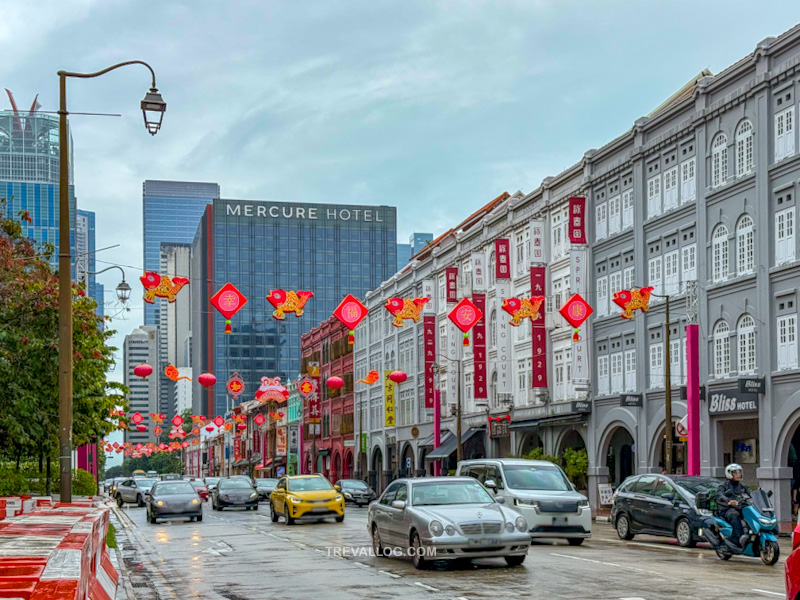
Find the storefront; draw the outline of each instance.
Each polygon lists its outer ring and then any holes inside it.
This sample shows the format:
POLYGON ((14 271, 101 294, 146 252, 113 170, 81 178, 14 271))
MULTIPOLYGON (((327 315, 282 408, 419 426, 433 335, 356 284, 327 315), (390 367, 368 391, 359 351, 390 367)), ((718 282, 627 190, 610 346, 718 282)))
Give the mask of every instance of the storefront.
POLYGON ((710 432, 712 448, 712 463, 722 468, 731 463, 739 463, 743 469, 743 479, 748 486, 758 484, 757 471, 760 462, 759 439, 759 394, 743 391, 743 387, 735 382, 733 386, 718 387, 709 385, 707 404, 710 423, 710 432))

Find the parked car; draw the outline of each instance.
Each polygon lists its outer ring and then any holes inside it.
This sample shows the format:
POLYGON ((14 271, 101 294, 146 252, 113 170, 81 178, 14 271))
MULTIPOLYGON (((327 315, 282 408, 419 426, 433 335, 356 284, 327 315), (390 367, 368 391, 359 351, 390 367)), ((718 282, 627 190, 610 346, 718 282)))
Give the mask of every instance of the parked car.
POLYGON ((402 479, 392 482, 377 501, 369 505, 367 528, 372 537, 374 553, 384 557, 386 549, 397 548, 410 551, 414 567, 424 569, 431 560, 468 560, 487 557, 503 557, 509 567, 523 564, 531 541, 528 523, 524 517, 505 505, 505 497, 494 495, 472 477, 434 477, 432 478, 402 479))
POLYGON ((201 498, 206 502, 209 498, 209 491, 204 481, 200 479, 193 479, 189 482, 201 498))
POLYGON ((671 537, 675 537, 682 547, 694 547, 702 538, 699 533, 704 518, 713 515, 710 510, 696 507, 695 496, 700 493, 714 492, 723 480, 709 477, 645 474, 628 477, 614 493, 611 514, 611 521, 621 539, 629 540, 639 533, 671 537))
POLYGON ((153 479, 158 479, 158 472, 154 470, 149 470, 151 471, 147 471, 147 477, 153 479))
POLYGON ((787 600, 800 600, 800 524, 799 522, 792 534, 792 551, 786 559, 785 564, 785 574, 786 596, 787 600))
POLYGON ((346 503, 352 503, 361 506, 368 504, 377 499, 376 493, 364 482, 360 480, 350 479, 343 479, 338 481, 334 484, 339 487, 345 499, 346 503))
POLYGON ((211 497, 212 509, 220 511, 227 507, 244 507, 248 510, 258 510, 258 492, 248 481, 241 478, 223 478, 218 483, 211 491, 211 497))
POLYGON ((522 515, 530 527, 529 532, 533 538, 565 538, 569 544, 575 546, 582 544, 583 540, 591 537, 592 519, 590 506, 587 497, 579 493, 559 466, 548 461, 519 459, 481 459, 459 461, 456 476, 472 476, 490 489, 496 497, 504 497, 507 506, 522 515))
POLYGON ((345 505, 343 496, 324 476, 317 474, 311 475, 286 476, 279 479, 275 489, 270 495, 270 514, 272 522, 277 522, 280 516, 284 516, 287 525, 293 525, 297 519, 314 519, 318 520, 333 517, 338 522, 343 522, 345 514, 345 505))
POLYGON ((118 506, 122 507, 124 503, 135 503, 140 507, 145 507, 145 495, 158 480, 136 477, 138 478, 130 478, 123 481, 116 487, 115 498, 118 506))
POLYGON ((259 500, 269 500, 270 494, 274 489, 277 483, 278 479, 276 478, 257 478, 255 481, 256 486, 259 496, 259 500))
POLYGON ((153 485, 146 497, 147 517, 148 522, 155 524, 160 518, 179 517, 187 517, 191 520, 202 521, 202 501, 189 482, 179 480, 165 481, 161 480, 153 485))

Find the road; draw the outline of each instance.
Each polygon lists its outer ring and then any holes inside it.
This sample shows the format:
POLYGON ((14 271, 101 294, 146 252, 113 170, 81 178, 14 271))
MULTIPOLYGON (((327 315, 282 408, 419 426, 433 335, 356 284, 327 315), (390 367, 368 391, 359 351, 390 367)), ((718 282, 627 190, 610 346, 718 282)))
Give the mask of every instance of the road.
POLYGON ((371 556, 371 544, 366 529, 366 508, 347 508, 344 524, 331 522, 286 526, 282 520, 272 524, 266 504, 257 512, 234 510, 214 513, 206 503, 203 522, 174 521, 152 525, 146 522, 144 509, 128 506, 117 512, 126 557, 137 600, 153 598, 191 598, 241 600, 258 600, 282 596, 300 599, 443 599, 524 598, 622 600, 783 598, 783 558, 789 547, 782 539, 782 558, 776 566, 766 567, 759 560, 736 557, 722 563, 709 548, 683 549, 663 537, 638 536, 630 543, 619 540, 610 525, 597 523, 593 538, 577 548, 561 543, 534 543, 523 566, 508 569, 502 560, 477 561, 469 568, 440 565, 429 571, 416 571, 408 559, 388 559, 371 556))

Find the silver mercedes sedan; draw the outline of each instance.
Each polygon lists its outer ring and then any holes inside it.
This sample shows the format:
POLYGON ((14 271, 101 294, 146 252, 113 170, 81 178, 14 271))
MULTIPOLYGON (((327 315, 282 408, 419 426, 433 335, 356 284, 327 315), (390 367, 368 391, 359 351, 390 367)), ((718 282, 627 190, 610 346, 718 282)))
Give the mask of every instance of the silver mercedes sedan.
POLYGON ((526 519, 503 505, 503 497, 493 497, 478 481, 470 477, 434 477, 396 480, 389 485, 377 501, 369 505, 367 526, 373 542, 373 550, 377 556, 410 556, 415 567, 422 570, 433 560, 467 560, 489 557, 503 557, 509 567, 523 564, 531 541, 526 519))

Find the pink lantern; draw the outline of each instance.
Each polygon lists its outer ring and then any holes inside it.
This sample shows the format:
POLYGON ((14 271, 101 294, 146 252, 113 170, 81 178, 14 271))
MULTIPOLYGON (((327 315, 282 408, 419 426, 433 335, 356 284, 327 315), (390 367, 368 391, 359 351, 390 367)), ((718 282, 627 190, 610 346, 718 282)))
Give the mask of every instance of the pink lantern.
POLYGON ((147 430, 147 426, 143 424, 141 424, 137 426, 137 430, 141 432, 142 432, 147 430))
POLYGON ((139 377, 145 379, 153 373, 153 369, 150 365, 146 364, 141 364, 136 366, 134 370, 134 374, 139 377))
POLYGON ((399 384, 407 380, 407 373, 400 371, 394 371, 390 373, 389 378, 392 381, 399 384))
POLYGON ((327 386, 332 389, 341 389, 344 385, 344 381, 342 378, 335 376, 329 377, 326 381, 327 386))
POLYGON ((197 377, 197 381, 202 385, 207 387, 215 384, 217 380, 215 376, 210 373, 203 373, 197 377))

